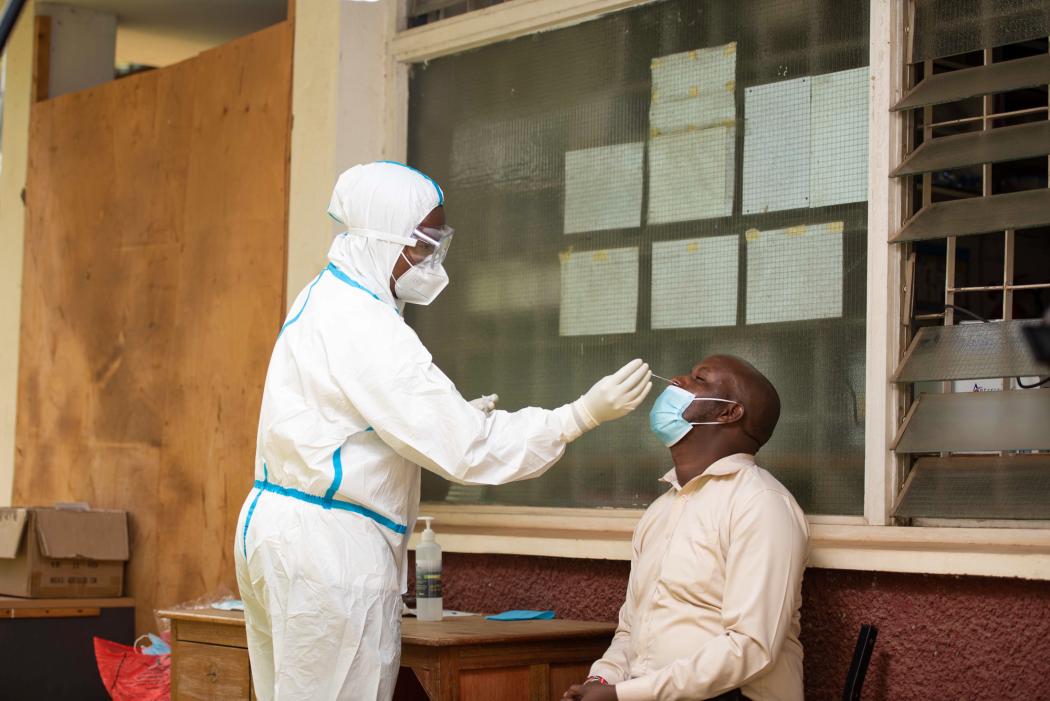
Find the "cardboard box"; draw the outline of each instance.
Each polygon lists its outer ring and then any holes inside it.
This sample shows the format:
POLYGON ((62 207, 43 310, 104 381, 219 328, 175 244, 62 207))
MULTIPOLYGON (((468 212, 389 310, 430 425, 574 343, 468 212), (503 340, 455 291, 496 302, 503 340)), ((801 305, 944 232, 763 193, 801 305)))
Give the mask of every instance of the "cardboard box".
POLYGON ((123 594, 124 563, 129 559, 129 543, 126 511, 34 507, 34 508, 0 508, 0 594, 36 598, 117 597, 123 594))

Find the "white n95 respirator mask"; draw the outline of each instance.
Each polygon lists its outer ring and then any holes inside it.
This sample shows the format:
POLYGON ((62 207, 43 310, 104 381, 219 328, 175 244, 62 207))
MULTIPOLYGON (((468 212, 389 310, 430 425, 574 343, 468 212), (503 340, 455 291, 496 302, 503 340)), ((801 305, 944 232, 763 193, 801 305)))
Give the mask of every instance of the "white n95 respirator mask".
POLYGON ((395 295, 398 299, 408 303, 423 305, 429 305, 445 288, 450 281, 447 273, 442 265, 432 266, 414 265, 402 254, 411 266, 395 281, 394 290, 395 295))
POLYGON ((394 291, 397 298, 405 302, 422 305, 429 305, 448 284, 449 278, 442 264, 446 256, 455 231, 449 226, 429 227, 421 225, 412 232, 413 245, 402 248, 401 257, 411 266, 395 282, 394 291))

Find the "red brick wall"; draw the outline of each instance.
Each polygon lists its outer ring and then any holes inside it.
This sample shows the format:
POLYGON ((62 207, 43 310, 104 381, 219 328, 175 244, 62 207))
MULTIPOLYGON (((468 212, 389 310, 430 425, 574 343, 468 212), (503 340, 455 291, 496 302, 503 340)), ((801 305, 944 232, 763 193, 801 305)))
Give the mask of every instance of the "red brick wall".
MULTIPOLYGON (((864 688, 863 699, 960 699, 992 701, 1050 699, 1050 584, 1012 579, 915 575, 810 569, 804 580, 803 635, 807 699, 839 699, 860 624, 871 622, 880 630, 864 688)), ((629 566, 627 562, 447 553, 444 561, 445 607, 475 611, 494 611, 513 608, 554 609, 560 617, 614 621, 625 591, 629 566)))

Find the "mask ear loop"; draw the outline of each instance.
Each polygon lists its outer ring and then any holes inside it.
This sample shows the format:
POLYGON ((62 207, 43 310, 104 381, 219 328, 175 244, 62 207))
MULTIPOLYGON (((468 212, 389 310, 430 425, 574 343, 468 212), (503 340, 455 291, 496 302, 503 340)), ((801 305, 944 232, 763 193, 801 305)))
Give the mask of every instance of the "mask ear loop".
MULTIPOLYGON (((402 272, 402 276, 410 270, 415 267, 411 260, 406 256, 404 252, 403 246, 399 254, 400 258, 402 258, 408 263, 409 267, 408 269, 402 272)), ((396 268, 396 261, 393 269, 392 267, 389 277, 393 282, 395 286, 400 279, 400 277, 394 277, 394 268, 396 268)), ((396 298, 396 292, 395 295, 396 298)))
MULTIPOLYGON (((740 406, 743 412, 746 413, 746 409, 743 404, 737 401, 718 398, 695 398, 694 401, 700 400, 717 401, 736 404, 740 406)), ((722 422, 718 421, 708 422, 689 422, 693 425, 727 425, 730 423, 742 423, 743 413, 740 418, 732 422, 722 422)), ((740 428, 743 433, 754 441, 760 448, 764 444, 753 435, 747 431, 745 427, 741 424, 740 428)))
MULTIPOLYGON (((738 402, 737 401, 713 397, 694 397, 693 401, 714 401, 739 405, 743 410, 743 405, 738 402)), ((730 423, 736 423, 740 421, 738 418, 736 421, 732 422, 711 421, 703 422, 689 422, 692 426, 701 425, 727 425, 730 423)))

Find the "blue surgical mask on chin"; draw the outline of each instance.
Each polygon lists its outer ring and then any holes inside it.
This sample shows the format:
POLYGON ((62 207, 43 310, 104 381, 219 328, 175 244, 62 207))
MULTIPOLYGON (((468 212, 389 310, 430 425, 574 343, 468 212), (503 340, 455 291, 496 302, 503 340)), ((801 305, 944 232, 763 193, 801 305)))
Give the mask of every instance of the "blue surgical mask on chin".
POLYGON ((697 397, 683 388, 673 385, 666 388, 657 398, 650 412, 650 428, 666 447, 670 447, 680 441, 691 431, 693 426, 721 424, 726 423, 717 421, 695 422, 687 422, 683 416, 685 410, 693 401, 714 401, 735 404, 739 403, 732 400, 710 397, 697 397))

